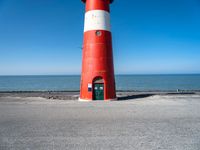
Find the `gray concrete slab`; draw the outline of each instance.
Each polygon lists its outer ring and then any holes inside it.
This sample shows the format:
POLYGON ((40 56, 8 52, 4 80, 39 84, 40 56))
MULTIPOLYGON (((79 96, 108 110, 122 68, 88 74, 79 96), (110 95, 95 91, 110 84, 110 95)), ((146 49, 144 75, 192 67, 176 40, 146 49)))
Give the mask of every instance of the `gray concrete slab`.
POLYGON ((28 98, 0 97, 0 150, 53 150, 76 149, 84 150, 103 149, 101 150, 110 149, 120 149, 153 150, 200 150, 200 95, 156 95, 154 96, 138 99, 122 101, 106 102, 81 102, 75 101, 49 100, 41 98, 28 98))

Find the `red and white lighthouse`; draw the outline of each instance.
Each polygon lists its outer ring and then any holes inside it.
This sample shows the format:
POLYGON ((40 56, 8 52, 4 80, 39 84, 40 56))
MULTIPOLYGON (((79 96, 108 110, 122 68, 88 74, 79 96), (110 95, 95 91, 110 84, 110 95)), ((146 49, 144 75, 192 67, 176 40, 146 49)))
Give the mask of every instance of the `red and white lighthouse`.
POLYGON ((113 58, 112 45, 112 38, 110 26, 110 11, 109 6, 114 0, 82 0, 86 5, 85 21, 84 28, 83 54, 82 61, 82 70, 80 90, 80 100, 111 100, 116 99, 115 83, 114 72, 113 58))

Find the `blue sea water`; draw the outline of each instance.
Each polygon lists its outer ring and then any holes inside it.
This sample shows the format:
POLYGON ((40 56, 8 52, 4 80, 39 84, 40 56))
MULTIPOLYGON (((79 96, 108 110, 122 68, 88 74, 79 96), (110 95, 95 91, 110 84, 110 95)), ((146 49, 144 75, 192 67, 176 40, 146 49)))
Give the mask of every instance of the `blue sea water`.
MULTIPOLYGON (((185 90, 200 90, 200 75, 196 74, 194 75, 116 75, 116 89, 119 90, 124 90, 145 91, 175 91, 176 89, 185 90)), ((78 91, 80 86, 80 76, 76 75, 72 75, 68 76, 67 75, 65 76, 0 76, 0 91, 78 91)))

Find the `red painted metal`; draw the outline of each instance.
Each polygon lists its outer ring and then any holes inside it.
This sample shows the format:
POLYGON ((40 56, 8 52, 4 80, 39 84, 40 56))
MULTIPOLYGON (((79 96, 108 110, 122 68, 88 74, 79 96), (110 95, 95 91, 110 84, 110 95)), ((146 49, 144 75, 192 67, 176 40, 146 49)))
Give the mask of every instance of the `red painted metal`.
POLYGON ((110 1, 108 0, 87 0, 86 3, 86 12, 92 10, 104 10, 109 11, 109 5, 110 1))
MULTIPOLYGON (((103 79, 104 83, 104 99, 106 100, 115 99, 116 97, 115 85, 114 70, 113 60, 112 45, 112 36, 110 31, 100 30, 89 30, 91 31, 86 31, 84 34, 83 46, 82 71, 81 79, 80 94, 80 99, 85 100, 93 100, 94 82, 96 78, 100 77, 103 79), (88 91, 88 87, 91 83, 92 85, 92 91, 88 91), (98 37, 97 32, 101 33, 98 37)), ((92 10, 104 10, 108 12, 109 12, 109 8, 110 0, 86 0, 86 12, 92 10)))
MULTIPOLYGON (((110 4, 111 3, 115 0, 109 0, 110 4)), ((80 0, 85 3, 87 1, 85 0, 80 0)))

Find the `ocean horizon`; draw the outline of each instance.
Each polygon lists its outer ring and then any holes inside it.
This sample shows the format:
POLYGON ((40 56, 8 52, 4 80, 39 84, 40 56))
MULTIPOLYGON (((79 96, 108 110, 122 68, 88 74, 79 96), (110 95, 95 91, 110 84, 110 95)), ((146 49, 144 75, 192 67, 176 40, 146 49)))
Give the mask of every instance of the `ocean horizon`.
MULTIPOLYGON (((119 91, 176 91, 177 89, 185 91, 200 91, 200 74, 123 74, 115 75, 116 85, 116 90, 119 91)), ((80 75, 0 75, 0 92, 21 91, 79 91, 80 85, 80 75)))

